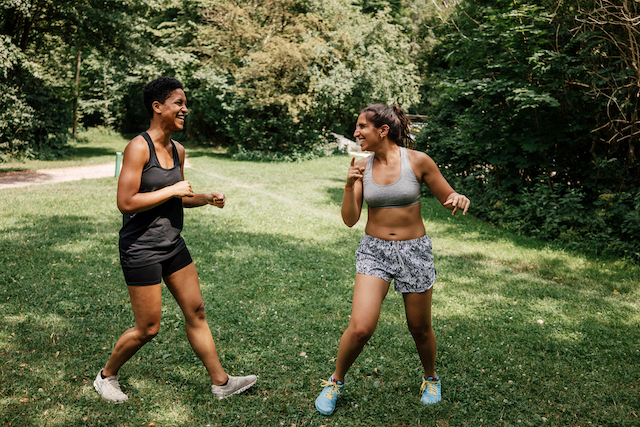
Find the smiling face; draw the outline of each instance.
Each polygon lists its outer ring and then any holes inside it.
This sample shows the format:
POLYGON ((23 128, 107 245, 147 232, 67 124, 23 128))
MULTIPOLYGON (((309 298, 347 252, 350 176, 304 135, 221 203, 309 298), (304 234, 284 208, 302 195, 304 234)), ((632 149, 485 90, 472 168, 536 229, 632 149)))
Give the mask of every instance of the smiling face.
POLYGON ((159 117, 165 126, 174 130, 182 130, 184 126, 186 116, 188 112, 186 95, 182 89, 175 89, 162 104, 156 100, 153 104, 153 108, 155 113, 159 114, 159 117))
POLYGON ((384 125, 380 128, 376 128, 373 123, 368 120, 367 113, 361 113, 358 118, 353 136, 357 139, 363 151, 373 151, 377 145, 379 145, 388 131, 388 126, 384 125))

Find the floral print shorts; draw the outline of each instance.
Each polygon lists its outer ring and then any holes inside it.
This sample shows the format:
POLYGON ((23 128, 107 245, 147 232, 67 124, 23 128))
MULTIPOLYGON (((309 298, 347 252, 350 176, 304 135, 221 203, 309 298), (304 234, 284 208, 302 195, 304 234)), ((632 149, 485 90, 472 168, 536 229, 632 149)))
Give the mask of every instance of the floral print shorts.
POLYGON ((394 279, 394 287, 396 292, 407 293, 423 293, 430 289, 435 282, 437 274, 432 253, 432 244, 430 238, 426 235, 416 239, 397 241, 379 239, 366 234, 360 241, 359 247, 356 251, 356 273, 378 277, 390 283, 394 279))

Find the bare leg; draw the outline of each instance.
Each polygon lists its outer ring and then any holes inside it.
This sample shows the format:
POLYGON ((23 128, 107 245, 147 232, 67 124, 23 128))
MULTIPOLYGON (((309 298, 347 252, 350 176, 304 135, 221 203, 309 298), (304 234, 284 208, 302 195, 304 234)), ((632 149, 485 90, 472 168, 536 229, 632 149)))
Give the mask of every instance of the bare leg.
POLYGON ((135 326, 124 332, 118 340, 110 357, 103 371, 104 376, 109 376, 116 375, 123 364, 127 362, 140 348, 158 334, 161 315, 161 284, 146 286, 128 286, 132 308, 135 319, 135 326))
POLYGON ((419 356, 425 371, 425 378, 431 377, 435 378, 435 362, 437 349, 436 338, 431 323, 431 311, 432 289, 422 293, 417 293, 403 294, 404 299, 406 316, 409 330, 415 342, 419 356))
POLYGON ((387 294, 389 287, 389 283, 375 276, 356 274, 351 317, 349 326, 342 336, 340 341, 335 371, 332 377, 337 381, 344 382, 344 377, 350 367, 360 354, 364 346, 373 334, 377 325, 382 303, 387 294))
POLYGON ((195 266, 192 262, 186 267, 164 278, 166 284, 182 310, 185 317, 185 325, 187 337, 191 346, 197 355, 202 360, 214 385, 222 385, 229 379, 219 360, 215 344, 208 324, 206 320, 199 280, 195 266))

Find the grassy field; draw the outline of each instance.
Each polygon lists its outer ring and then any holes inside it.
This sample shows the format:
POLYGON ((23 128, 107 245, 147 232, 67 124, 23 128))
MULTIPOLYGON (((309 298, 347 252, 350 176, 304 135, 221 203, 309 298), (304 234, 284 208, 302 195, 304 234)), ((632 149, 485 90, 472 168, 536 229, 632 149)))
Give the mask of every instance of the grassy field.
POLYGON ((462 426, 640 426, 640 268, 620 260, 593 258, 551 247, 540 241, 507 234, 471 217, 452 216, 432 199, 423 199, 422 212, 428 234, 432 237, 439 277, 434 292, 434 326, 439 345, 437 371, 443 383, 443 403, 427 408, 418 403, 421 367, 405 322, 402 298, 391 290, 385 302, 377 331, 347 377, 347 385, 333 417, 322 417, 313 408, 321 379, 332 373, 339 337, 348 324, 354 273, 354 251, 363 232, 365 216, 352 230, 342 224, 339 207, 349 157, 340 156, 299 163, 272 164, 232 161, 212 150, 192 149, 186 176, 197 191, 220 190, 228 195, 225 209, 206 207, 186 211, 184 235, 198 269, 209 321, 223 365, 232 374, 258 373, 260 382, 247 393, 220 402, 211 396, 208 375, 185 339, 184 322, 177 305, 164 288, 162 331, 119 372, 123 389, 132 398, 122 406, 102 401, 91 386, 97 371, 104 365, 118 336, 134 322, 117 255, 117 234, 122 221, 115 205, 116 179, 112 178, 0 190, 0 426, 462 426))

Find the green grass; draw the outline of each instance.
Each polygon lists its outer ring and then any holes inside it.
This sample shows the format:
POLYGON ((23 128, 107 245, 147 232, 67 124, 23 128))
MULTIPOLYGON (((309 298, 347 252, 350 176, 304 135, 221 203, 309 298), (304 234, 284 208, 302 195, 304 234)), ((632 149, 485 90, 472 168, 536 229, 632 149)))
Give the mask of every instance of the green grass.
POLYGON ((75 166, 94 165, 107 163, 115 161, 115 153, 119 151, 122 152, 129 140, 122 137, 113 131, 103 128, 90 128, 79 133, 77 140, 70 143, 74 154, 68 157, 51 161, 26 159, 0 163, 0 173, 21 171, 69 167, 75 166))
POLYGON ((439 346, 437 371, 443 382, 443 403, 427 408, 418 403, 421 367, 405 321, 402 297, 391 291, 384 303, 378 329, 347 377, 347 385, 333 417, 322 417, 313 409, 320 381, 332 372, 340 334, 348 325, 354 273, 354 251, 363 232, 365 216, 352 230, 342 224, 339 207, 349 157, 323 158, 300 163, 273 164, 232 161, 212 150, 192 148, 186 176, 197 191, 220 190, 228 196, 223 211, 209 206, 185 211, 185 236, 200 275, 207 314, 223 365, 232 374, 258 373, 260 380, 250 392, 219 402, 210 395, 208 376, 187 342, 179 309, 165 288, 161 332, 120 371, 123 388, 132 398, 122 406, 102 402, 91 386, 97 370, 105 363, 118 336, 134 322, 117 255, 117 233, 122 221, 115 205, 116 179, 110 178, 0 190, 0 426, 282 426, 523 426, 638 426, 640 411, 640 267, 619 260, 589 257, 548 246, 542 241, 510 235, 471 217, 452 216, 432 199, 423 199, 423 219, 433 243, 439 277, 434 292, 433 321, 439 346))

